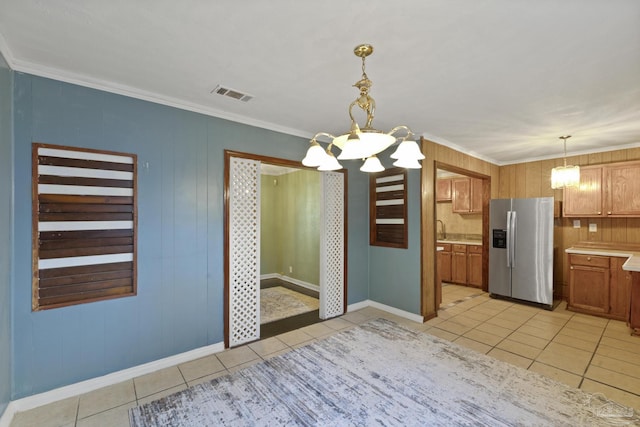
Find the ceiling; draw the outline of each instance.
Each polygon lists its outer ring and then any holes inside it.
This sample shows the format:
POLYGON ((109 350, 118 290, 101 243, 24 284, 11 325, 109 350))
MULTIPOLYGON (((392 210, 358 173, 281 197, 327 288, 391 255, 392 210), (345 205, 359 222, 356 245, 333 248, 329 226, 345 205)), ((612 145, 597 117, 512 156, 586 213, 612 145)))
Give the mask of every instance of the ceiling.
POLYGON ((500 165, 563 156, 560 135, 573 134, 567 145, 569 155, 640 146, 640 0, 462 0, 329 0, 318 2, 287 0, 258 1, 254 0, 133 0, 4 0, 0 2, 0 49, 12 69, 158 102, 308 138, 320 131, 339 134, 349 130, 348 106, 358 93, 352 86, 361 76, 361 60, 352 53, 358 43, 371 43, 376 51, 365 62, 376 104, 374 127, 387 131, 398 124, 408 125, 416 134, 500 165), (210 93, 219 84, 254 96, 248 103, 210 93))

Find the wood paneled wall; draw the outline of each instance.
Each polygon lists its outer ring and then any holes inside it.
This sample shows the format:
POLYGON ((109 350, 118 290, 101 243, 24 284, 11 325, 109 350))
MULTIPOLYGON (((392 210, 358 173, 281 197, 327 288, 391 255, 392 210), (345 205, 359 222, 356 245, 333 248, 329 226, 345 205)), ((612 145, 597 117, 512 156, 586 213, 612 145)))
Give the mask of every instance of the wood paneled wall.
POLYGON ((421 249, 422 253, 421 274, 421 293, 422 297, 421 312, 425 319, 431 318, 436 315, 435 294, 436 272, 436 255, 435 251, 436 233, 435 221, 436 217, 435 189, 436 165, 446 165, 475 174, 479 176, 488 177, 486 188, 491 191, 485 191, 485 199, 498 198, 498 186, 500 170, 498 166, 423 138, 421 140, 422 151, 426 158, 422 161, 421 178, 421 249))
MULTIPOLYGON (((565 249, 574 245, 580 241, 591 241, 640 243, 640 218, 580 218, 580 228, 573 228, 573 220, 579 218, 561 218, 556 221, 555 245, 558 249, 554 275, 556 284, 562 284, 562 295, 567 296, 568 275, 567 258, 565 249), (589 223, 597 224, 597 232, 588 232, 589 223)), ((562 190, 551 190, 550 180, 551 168, 562 165, 562 158, 548 160, 528 162, 499 167, 499 175, 497 197, 501 198, 520 197, 536 197, 553 196, 558 200, 562 200, 563 194, 562 190)), ((567 163, 582 166, 634 160, 640 159, 640 147, 571 157, 567 157, 567 163)))

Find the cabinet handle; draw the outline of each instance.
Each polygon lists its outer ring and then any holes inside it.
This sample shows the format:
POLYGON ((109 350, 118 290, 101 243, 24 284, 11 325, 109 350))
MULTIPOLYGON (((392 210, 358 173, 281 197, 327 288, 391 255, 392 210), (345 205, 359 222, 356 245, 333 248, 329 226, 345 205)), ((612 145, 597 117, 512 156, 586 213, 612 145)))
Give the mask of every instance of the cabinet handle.
POLYGON ((599 211, 598 210, 597 215, 601 215, 601 211, 599 211))
POLYGON ((570 269, 573 270, 574 268, 575 267, 571 266, 570 269))
POLYGON ((591 257, 589 255, 587 258, 587 261, 591 261, 591 257))
POLYGON ((608 211, 607 214, 610 215, 613 213, 610 211, 608 211))

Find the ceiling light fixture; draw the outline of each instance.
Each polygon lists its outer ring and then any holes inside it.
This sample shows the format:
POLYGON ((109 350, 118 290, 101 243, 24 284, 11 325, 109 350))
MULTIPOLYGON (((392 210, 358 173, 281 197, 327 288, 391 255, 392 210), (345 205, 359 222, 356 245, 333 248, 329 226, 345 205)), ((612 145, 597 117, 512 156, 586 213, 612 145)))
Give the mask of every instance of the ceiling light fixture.
POLYGON ((373 53, 373 46, 366 44, 361 44, 354 49, 354 54, 362 59, 362 78, 352 86, 359 89, 359 96, 349 105, 349 114, 351 121, 350 131, 337 137, 325 132, 319 132, 310 140, 310 146, 301 164, 310 167, 316 167, 320 170, 335 170, 343 168, 337 160, 366 159, 360 170, 364 172, 379 172, 385 169, 376 155, 393 145, 396 141, 400 142, 397 149, 390 157, 396 160, 393 165, 399 167, 421 169, 419 161, 425 158, 415 140, 411 139, 414 135, 406 125, 397 126, 385 133, 372 127, 375 110, 375 101, 369 94, 369 90, 372 85, 366 74, 365 67, 365 58, 373 53), (360 128, 353 115, 353 109, 356 105, 366 113, 366 121, 364 126, 360 128), (325 151, 316 140, 322 136, 329 137, 331 141, 325 151), (332 152, 333 145, 342 150, 337 159, 332 152))
POLYGON ((551 176, 551 185, 552 189, 562 189, 568 187, 573 187, 578 185, 580 181, 580 171, 579 166, 567 166, 567 161, 566 140, 572 136, 570 134, 565 136, 560 136, 559 139, 562 139, 564 144, 564 161, 563 166, 553 168, 551 176))

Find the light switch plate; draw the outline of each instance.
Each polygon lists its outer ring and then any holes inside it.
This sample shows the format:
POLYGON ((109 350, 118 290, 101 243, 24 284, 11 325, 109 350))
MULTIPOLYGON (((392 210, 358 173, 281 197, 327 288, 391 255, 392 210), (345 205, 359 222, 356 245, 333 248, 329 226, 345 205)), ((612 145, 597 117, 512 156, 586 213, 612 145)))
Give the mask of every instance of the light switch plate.
POLYGON ((595 223, 590 223, 589 226, 589 232, 597 232, 597 224, 595 223))
POLYGON ((581 225, 580 220, 573 220, 573 228, 580 228, 581 225))

